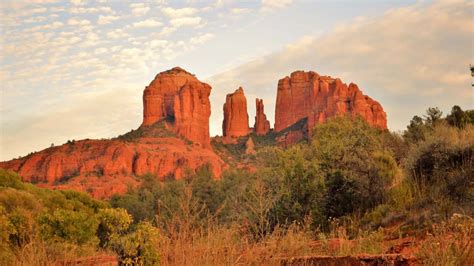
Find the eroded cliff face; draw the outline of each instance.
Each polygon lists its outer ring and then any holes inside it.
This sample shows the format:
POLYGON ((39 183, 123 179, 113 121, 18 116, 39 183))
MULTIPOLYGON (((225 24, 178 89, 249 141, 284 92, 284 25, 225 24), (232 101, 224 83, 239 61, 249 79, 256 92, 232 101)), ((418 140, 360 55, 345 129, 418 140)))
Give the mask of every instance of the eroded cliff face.
POLYGON ((263 99, 256 99, 256 113, 254 129, 256 134, 260 136, 262 136, 268 134, 270 130, 270 123, 267 119, 266 115, 264 111, 264 106, 263 99))
POLYGON ((183 177, 187 170, 194 170, 208 165, 215 176, 219 178, 226 164, 213 151, 170 135, 169 137, 156 137, 150 136, 140 137, 129 141, 119 138, 111 140, 87 140, 77 141, 44 150, 19 159, 6 162, 0 162, 0 167, 17 172, 25 181, 35 183, 42 187, 61 189, 72 189, 87 192, 97 198, 107 198, 117 193, 122 194, 126 192, 128 186, 136 187, 140 182, 137 177, 147 174, 151 174, 162 180, 168 177, 179 179, 183 177))
POLYGON ((338 78, 334 78, 327 76, 321 76, 315 72, 294 71, 290 76, 279 80, 278 85, 275 119, 275 131, 279 132, 293 125, 302 119, 307 118, 308 130, 311 131, 315 124, 322 123, 329 118, 348 114, 352 116, 359 116, 366 120, 370 125, 383 129, 387 128, 386 115, 382 107, 378 102, 363 94, 360 90, 357 85, 352 83, 348 86, 338 78))
POLYGON ((208 84, 201 82, 193 75, 178 67, 173 68, 173 69, 159 73, 146 89, 143 94, 143 102, 144 106, 142 126, 148 126, 160 121, 166 121, 170 128, 179 135, 188 139, 205 147, 210 147, 209 123, 209 119, 211 112, 211 107, 209 99, 211 88, 208 84))
POLYGON ((71 189, 88 192, 97 198, 107 198, 116 193, 125 193, 128 186, 137 186, 140 182, 139 176, 151 174, 162 180, 169 177, 179 179, 189 172, 196 171, 199 167, 209 166, 215 178, 219 178, 226 165, 210 148, 209 126, 210 106, 209 98, 211 87, 197 79, 191 74, 180 68, 173 69, 160 73, 156 77, 145 90, 143 95, 144 109, 142 126, 138 129, 114 139, 104 140, 86 140, 70 142, 61 146, 50 148, 18 159, 0 163, 0 167, 17 172, 26 181, 38 184, 40 186, 58 189, 71 189))
POLYGON ((247 108, 247 101, 243 90, 241 87, 233 93, 227 95, 225 103, 223 107, 224 116, 223 125, 223 136, 226 137, 236 138, 237 137, 247 136, 250 132, 249 125, 249 118, 247 108))

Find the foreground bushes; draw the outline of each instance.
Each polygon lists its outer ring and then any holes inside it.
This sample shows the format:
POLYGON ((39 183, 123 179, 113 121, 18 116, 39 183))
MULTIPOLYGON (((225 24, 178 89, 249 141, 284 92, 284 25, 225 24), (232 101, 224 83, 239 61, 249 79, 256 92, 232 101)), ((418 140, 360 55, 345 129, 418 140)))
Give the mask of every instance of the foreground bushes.
POLYGON ((140 223, 135 227, 130 227, 132 220, 131 216, 123 209, 110 209, 107 203, 94 200, 85 194, 71 191, 55 191, 38 188, 33 185, 21 182, 18 176, 0 168, 0 265, 21 264, 25 265, 48 264, 52 262, 102 254, 117 253, 124 262, 139 262, 145 265, 156 265, 159 260, 158 252, 155 247, 157 236, 157 229, 146 223, 140 223))

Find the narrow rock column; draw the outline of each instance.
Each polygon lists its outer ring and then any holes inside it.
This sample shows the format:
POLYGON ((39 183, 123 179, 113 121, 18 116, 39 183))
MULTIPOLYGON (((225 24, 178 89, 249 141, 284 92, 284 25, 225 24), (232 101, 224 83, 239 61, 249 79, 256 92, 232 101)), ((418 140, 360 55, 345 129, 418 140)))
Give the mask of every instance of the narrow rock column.
POLYGON ((234 93, 228 94, 226 98, 226 102, 223 107, 224 116, 223 125, 223 137, 239 137, 246 136, 250 133, 249 124, 249 119, 247 109, 247 101, 243 90, 240 86, 234 93))
POLYGON ((256 113, 254 129, 256 134, 260 136, 267 135, 270 130, 270 123, 267 119, 266 115, 264 112, 264 106, 263 99, 258 99, 257 97, 256 102, 256 113))

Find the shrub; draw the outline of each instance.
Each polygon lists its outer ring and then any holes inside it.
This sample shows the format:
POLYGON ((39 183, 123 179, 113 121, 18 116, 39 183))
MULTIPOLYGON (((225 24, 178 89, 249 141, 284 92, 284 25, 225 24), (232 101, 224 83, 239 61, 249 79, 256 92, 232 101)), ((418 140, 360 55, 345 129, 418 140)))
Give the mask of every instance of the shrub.
POLYGON ((472 178, 474 175, 474 168, 472 164, 474 153, 474 127, 469 125, 463 129, 459 129, 441 125, 434 128, 434 130, 431 134, 427 135, 426 140, 422 141, 417 144, 412 146, 405 162, 406 173, 408 177, 421 193, 421 197, 426 197, 432 199, 447 197, 458 202, 467 200, 472 202, 473 198, 472 178))
POLYGON ((157 229, 148 222, 140 222, 137 226, 134 232, 128 234, 115 239, 111 244, 112 248, 119 254, 122 264, 127 265, 159 265, 160 259, 159 253, 157 252, 158 238, 159 234, 157 229))

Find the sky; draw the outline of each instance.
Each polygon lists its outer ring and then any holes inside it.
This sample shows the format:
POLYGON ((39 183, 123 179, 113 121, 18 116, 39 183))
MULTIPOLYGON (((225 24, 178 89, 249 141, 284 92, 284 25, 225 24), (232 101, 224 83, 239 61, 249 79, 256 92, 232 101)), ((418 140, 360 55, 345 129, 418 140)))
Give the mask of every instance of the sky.
POLYGON ((115 137, 138 127, 142 119, 142 91, 158 73, 178 65, 212 86, 211 100, 212 112, 210 122, 211 136, 221 135, 222 111, 225 95, 242 86, 247 94, 251 127, 254 123, 255 98, 263 98, 267 116, 273 125, 277 82, 295 70, 311 70, 323 75, 339 77, 346 83, 354 82, 368 95, 380 102, 387 113, 389 130, 402 131, 414 115, 423 113, 429 107, 437 106, 446 114, 455 103, 466 109, 474 109, 474 93, 469 67, 474 61, 474 2, 466 0, 432 1, 386 0, 359 1, 337 0, 314 1, 280 0, 242 1, 221 0, 205 1, 113 1, 109 0, 87 1, 78 0, 66 1, 49 0, 5 1, 0 2, 0 130, 0 160, 7 160, 74 139, 115 137))

